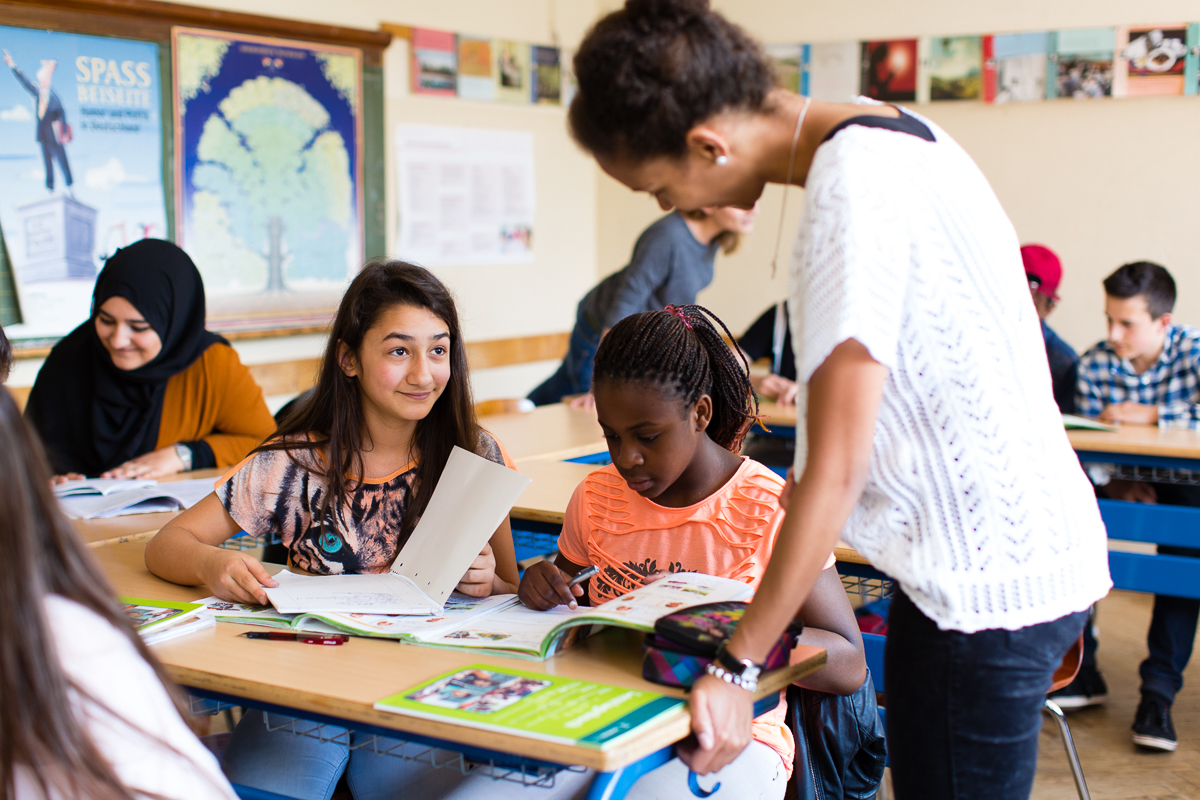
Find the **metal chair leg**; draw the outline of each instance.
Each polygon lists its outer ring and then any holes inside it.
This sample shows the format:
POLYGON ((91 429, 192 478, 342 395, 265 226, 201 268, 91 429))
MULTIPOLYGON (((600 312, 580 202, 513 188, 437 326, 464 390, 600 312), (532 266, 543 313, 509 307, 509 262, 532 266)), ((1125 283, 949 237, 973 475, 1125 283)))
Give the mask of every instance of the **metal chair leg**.
POLYGON ((1063 711, 1052 699, 1046 698, 1044 702, 1044 709, 1049 712, 1058 725, 1080 800, 1090 800, 1090 795, 1086 783, 1073 739, 1063 711))

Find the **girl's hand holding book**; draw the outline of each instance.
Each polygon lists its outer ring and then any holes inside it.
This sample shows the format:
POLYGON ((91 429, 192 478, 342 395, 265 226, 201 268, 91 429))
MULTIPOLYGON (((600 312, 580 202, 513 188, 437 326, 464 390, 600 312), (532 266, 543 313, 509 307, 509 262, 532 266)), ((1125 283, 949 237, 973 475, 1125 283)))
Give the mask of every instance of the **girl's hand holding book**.
POLYGON ((477 557, 456 587, 458 592, 475 597, 489 597, 493 592, 496 581, 496 560, 492 547, 489 542, 477 557))
POLYGON ((256 558, 239 551, 227 550, 213 547, 211 553, 207 553, 200 565, 199 574, 205 584, 215 596, 227 601, 246 604, 267 605, 269 601, 263 586, 274 588, 279 585, 256 558))
POLYGON ((524 605, 535 610, 548 610, 562 604, 567 604, 572 610, 578 606, 576 599, 584 594, 584 586, 577 584, 570 587, 571 576, 549 561, 540 561, 526 569, 518 590, 518 597, 524 605))

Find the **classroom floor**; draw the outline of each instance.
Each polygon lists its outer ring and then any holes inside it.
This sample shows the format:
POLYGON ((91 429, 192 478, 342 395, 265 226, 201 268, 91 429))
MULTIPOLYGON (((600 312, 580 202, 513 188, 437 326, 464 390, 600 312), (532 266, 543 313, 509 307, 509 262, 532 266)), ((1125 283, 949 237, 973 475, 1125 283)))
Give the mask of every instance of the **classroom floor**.
MULTIPOLYGON (((1173 754, 1144 752, 1132 745, 1130 728, 1139 698, 1137 667, 1146 654, 1145 638, 1151 613, 1152 596, 1116 590, 1100 603, 1098 622, 1100 632, 1098 662, 1109 688, 1109 701, 1103 705, 1068 713, 1068 720, 1079 752, 1084 773, 1093 800, 1192 800, 1200 797, 1200 665, 1195 657, 1185 673, 1185 686, 1171 711, 1180 746, 1173 754)), ((1056 725, 1047 716, 1041 737, 1037 777, 1032 800, 1074 800, 1077 795, 1056 725)))

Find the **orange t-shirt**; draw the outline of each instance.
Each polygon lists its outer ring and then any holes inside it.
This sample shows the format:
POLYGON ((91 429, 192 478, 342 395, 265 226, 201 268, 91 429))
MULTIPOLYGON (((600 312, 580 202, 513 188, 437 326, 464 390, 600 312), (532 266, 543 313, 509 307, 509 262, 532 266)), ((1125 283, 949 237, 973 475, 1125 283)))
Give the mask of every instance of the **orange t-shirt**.
MULTIPOLYGON (((596 606, 641 586, 655 572, 695 572, 739 580, 756 587, 765 570, 785 513, 778 503, 785 482, 760 463, 746 458, 732 478, 714 494, 692 506, 677 508, 663 507, 633 492, 611 464, 591 474, 576 488, 566 512, 558 549, 567 560, 579 565, 595 564, 601 571, 589 581, 589 598, 596 606)), ((780 705, 753 721, 753 738, 777 751, 791 773, 796 743, 785 723, 786 707, 781 698, 780 705)), ((824 567, 831 568, 836 561, 831 553, 824 567)))

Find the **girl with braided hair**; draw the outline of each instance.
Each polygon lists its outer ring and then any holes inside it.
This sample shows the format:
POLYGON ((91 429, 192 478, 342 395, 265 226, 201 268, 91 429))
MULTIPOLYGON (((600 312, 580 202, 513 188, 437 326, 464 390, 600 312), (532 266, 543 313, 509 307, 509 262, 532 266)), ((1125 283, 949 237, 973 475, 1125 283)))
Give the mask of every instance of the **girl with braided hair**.
MULTIPOLYGON (((731 578, 756 586, 765 569, 784 515, 780 500, 785 483, 762 464, 736 454, 757 410, 745 359, 725 344, 726 326, 701 307, 690 305, 632 315, 615 324, 596 354, 593 381, 597 412, 614 463, 589 475, 576 490, 567 509, 556 563, 542 562, 527 569, 518 592, 526 606, 545 611, 561 604, 604 603, 670 572, 697 572, 731 578), (590 563, 601 568, 585 585, 568 588, 567 581, 590 563)), ((798 616, 806 623, 801 642, 827 648, 827 666, 800 682, 805 689, 840 696, 854 695, 871 706, 865 719, 874 719, 874 694, 853 612, 828 551, 824 570, 798 616)), ((753 721, 753 742, 711 781, 721 786, 713 798, 783 798, 797 748, 784 719, 784 703, 753 721)), ((676 759, 638 780, 629 797, 687 797, 688 768, 676 759)), ((560 773, 554 798, 572 797, 571 782, 589 780, 560 773)), ((808 781, 816 780, 811 769, 798 771, 808 781)), ((840 781, 845 768, 826 771, 840 781)), ((864 744, 859 742, 847 748, 853 753, 864 744)))

